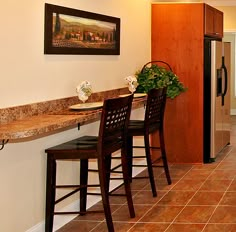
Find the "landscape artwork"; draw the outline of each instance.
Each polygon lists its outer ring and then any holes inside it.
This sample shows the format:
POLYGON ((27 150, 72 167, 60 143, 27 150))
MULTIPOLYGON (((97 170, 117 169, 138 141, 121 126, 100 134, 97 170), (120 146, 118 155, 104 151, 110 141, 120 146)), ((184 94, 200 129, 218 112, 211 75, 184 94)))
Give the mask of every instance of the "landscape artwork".
POLYGON ((119 55, 120 51, 120 19, 114 17, 97 14, 53 5, 49 4, 45 4, 45 54, 76 54, 115 55, 119 55))

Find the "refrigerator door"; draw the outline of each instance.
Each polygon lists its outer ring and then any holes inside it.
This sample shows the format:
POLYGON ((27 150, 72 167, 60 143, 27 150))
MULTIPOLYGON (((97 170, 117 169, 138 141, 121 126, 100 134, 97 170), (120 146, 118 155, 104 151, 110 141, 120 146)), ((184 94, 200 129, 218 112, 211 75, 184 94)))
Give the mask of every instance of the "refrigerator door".
POLYGON ((212 79, 211 86, 211 139, 210 158, 214 159, 218 153, 222 150, 223 146, 222 137, 223 139, 223 123, 222 125, 223 120, 222 109, 223 111, 222 104, 222 70, 222 42, 218 41, 211 41, 211 81, 212 79))
POLYGON ((211 41, 211 94, 211 137, 210 158, 214 159, 219 152, 227 145, 230 143, 230 85, 230 43, 223 43, 219 41, 211 41))
POLYGON ((224 62, 226 69, 227 73, 227 78, 225 74, 226 74, 223 70, 222 81, 223 93, 225 93, 224 98, 224 103, 222 112, 223 116, 223 136, 222 140, 223 146, 224 147, 230 143, 230 124, 231 126, 230 117, 230 85, 231 75, 230 77, 231 69, 231 44, 228 42, 224 42, 223 45, 223 52, 224 62), (227 80, 225 79, 226 77, 227 79, 227 80))

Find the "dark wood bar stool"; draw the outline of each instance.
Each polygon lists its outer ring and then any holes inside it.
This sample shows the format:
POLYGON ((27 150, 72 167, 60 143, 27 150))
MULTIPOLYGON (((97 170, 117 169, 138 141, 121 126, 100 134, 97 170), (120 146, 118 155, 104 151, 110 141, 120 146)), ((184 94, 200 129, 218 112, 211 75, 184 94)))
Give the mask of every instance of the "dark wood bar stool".
MULTIPOLYGON (((110 169, 111 155, 116 151, 121 150, 121 158, 123 177, 125 189, 123 196, 126 196, 130 215, 133 219, 135 215, 130 186, 130 179, 128 174, 127 155, 127 133, 131 110, 133 95, 128 95, 130 96, 104 100, 99 131, 98 136, 84 136, 80 138, 72 140, 54 147, 46 149, 47 157, 47 172, 46 195, 46 199, 45 232, 51 232, 53 229, 53 223, 54 215, 59 214, 76 214, 83 215, 91 211, 86 210, 88 187, 100 187, 103 205, 103 209, 105 216, 108 229, 109 232, 115 231, 114 230, 109 200, 109 191, 110 169), (80 185, 56 185, 56 172, 57 160, 80 160, 80 185), (60 202, 78 192, 80 193, 80 210, 76 212, 55 212, 55 205, 60 202), (99 184, 88 184, 88 167, 89 159, 97 159, 99 179, 99 184), (68 188, 73 189, 69 193, 55 200, 56 188, 68 188)), ((102 212, 100 211, 92 211, 95 212, 102 212)))
POLYGON ((166 95, 167 87, 159 89, 151 89, 148 94, 144 120, 131 120, 129 124, 128 131, 128 149, 127 153, 128 155, 129 171, 129 175, 133 178, 148 178, 148 177, 142 177, 138 176, 136 177, 132 177, 132 167, 147 167, 150 182, 152 191, 154 198, 157 194, 154 178, 153 171, 153 167, 164 167, 165 173, 167 180, 168 184, 171 184, 171 179, 169 171, 166 153, 165 149, 163 124, 164 120, 164 114, 166 102, 166 95), (159 137, 160 147, 156 147, 150 146, 150 140, 149 136, 156 131, 160 132, 159 133, 159 137), (144 146, 133 146, 133 136, 144 136, 144 146), (138 156, 133 154, 133 148, 145 148, 145 156, 138 156), (156 149, 160 149, 161 153, 160 157, 154 160, 151 159, 151 151, 156 149), (146 158, 147 165, 142 165, 136 164, 132 161, 136 158, 146 158), (161 161, 163 164, 157 163, 161 161))

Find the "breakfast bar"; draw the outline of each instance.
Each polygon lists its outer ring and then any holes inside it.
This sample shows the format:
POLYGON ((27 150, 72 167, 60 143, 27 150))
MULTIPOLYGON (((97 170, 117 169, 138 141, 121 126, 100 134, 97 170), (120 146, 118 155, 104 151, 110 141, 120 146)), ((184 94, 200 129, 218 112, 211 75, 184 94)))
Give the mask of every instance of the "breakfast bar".
MULTIPOLYGON (((3 141, 10 140, 10 142, 21 142, 28 140, 32 140, 50 134, 55 133, 82 125, 83 125, 99 120, 101 109, 98 109, 82 111, 69 109, 69 106, 80 103, 78 97, 74 95, 74 97, 67 98, 38 103, 31 104, 22 106, 0 109, 1 118, 0 125, 0 140, 3 141)), ((88 102, 96 102, 101 101, 106 98, 116 97, 122 94, 128 93, 127 88, 123 88, 95 93, 94 92, 88 102)), ((135 109, 139 108, 143 106, 146 98, 134 98, 132 108, 135 109)))

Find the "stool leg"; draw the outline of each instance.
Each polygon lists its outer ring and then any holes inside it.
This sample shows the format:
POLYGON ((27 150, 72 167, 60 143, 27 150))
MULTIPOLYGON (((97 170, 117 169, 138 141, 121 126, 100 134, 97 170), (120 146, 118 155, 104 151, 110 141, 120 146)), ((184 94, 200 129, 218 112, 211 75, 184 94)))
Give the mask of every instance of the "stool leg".
POLYGON ((108 184, 107 183, 106 172, 111 170, 106 170, 106 167, 104 159, 100 158, 98 158, 98 165, 99 177, 101 193, 103 205, 104 211, 105 216, 108 229, 109 232, 114 232, 114 228, 112 219, 110 206, 109 199, 109 192, 107 188, 108 184))
POLYGON ((106 187, 109 192, 110 180, 110 175, 111 171, 110 173, 111 167, 111 154, 106 156, 105 157, 105 162, 106 176, 106 182, 107 186, 106 187))
POLYGON ((53 230, 53 222, 54 216, 55 200, 56 182, 56 162, 49 154, 47 157, 47 173, 46 192, 46 203, 45 222, 45 232, 52 232, 53 230))
POLYGON ((126 151, 127 157, 127 161, 128 173, 130 180, 131 183, 132 181, 132 175, 133 159, 133 136, 127 136, 127 153, 126 151))
POLYGON ((129 173, 128 162, 126 153, 125 149, 121 149, 123 150, 121 156, 122 171, 123 175, 125 190, 126 195, 127 199, 128 206, 131 219, 135 217, 135 213, 133 203, 131 190, 130 183, 130 178, 129 173))
POLYGON ((86 213, 87 199, 87 193, 88 175, 88 159, 81 159, 80 162, 80 185, 82 186, 80 192, 80 215, 84 215, 86 213))
POLYGON ((144 138, 145 149, 147 165, 149 176, 149 178, 152 190, 153 196, 154 197, 158 196, 157 195, 157 193, 155 183, 154 176, 153 172, 152 163, 150 152, 150 147, 149 134, 146 132, 145 131, 144 138))
POLYGON ((168 184, 170 185, 172 183, 169 171, 167 159, 165 148, 164 137, 163 128, 160 128, 159 132, 160 144, 162 159, 164 167, 165 173, 167 180, 168 184))

